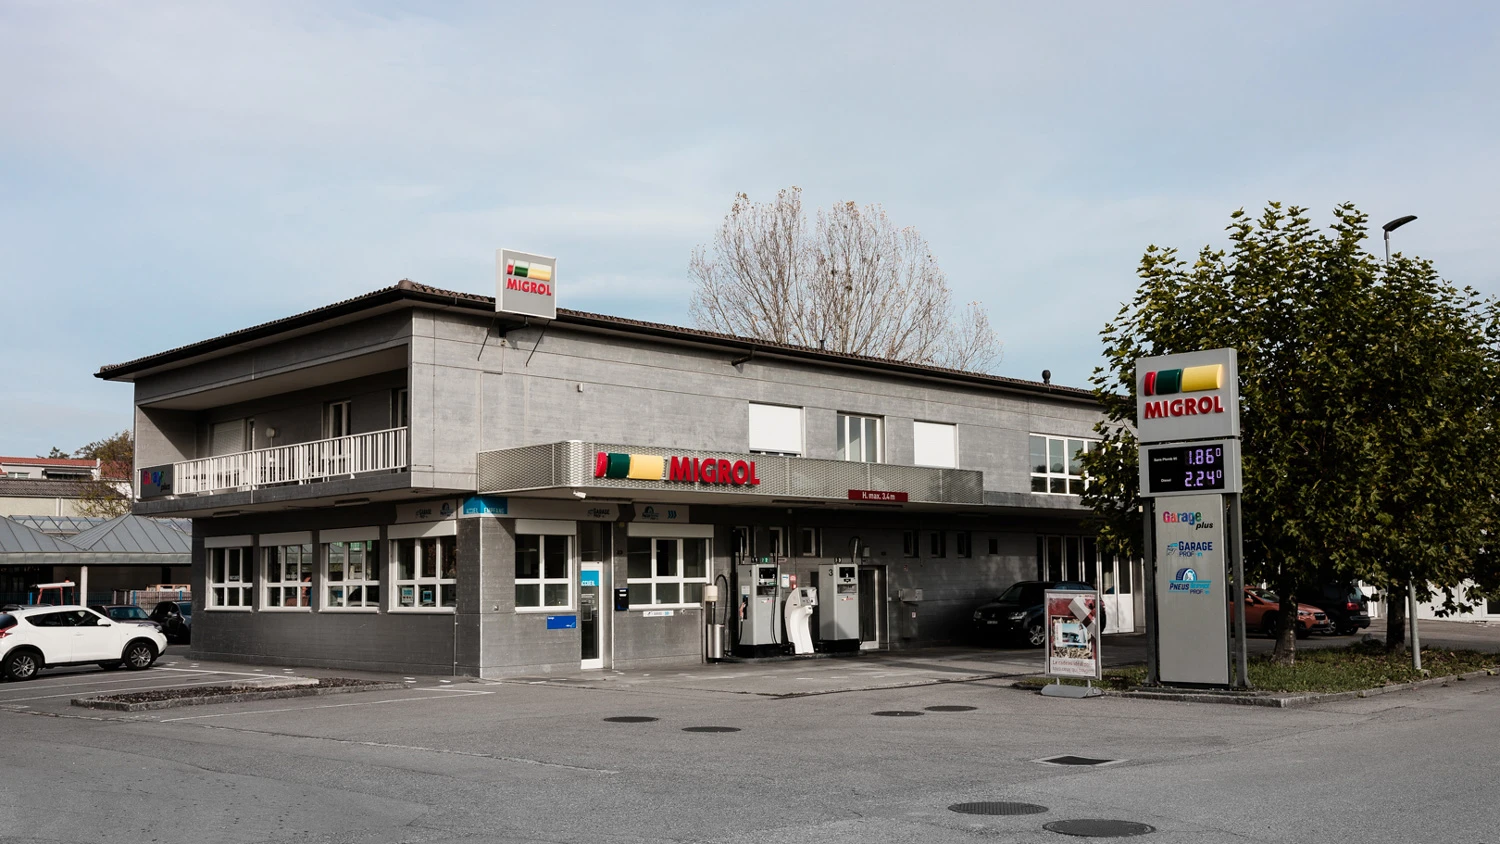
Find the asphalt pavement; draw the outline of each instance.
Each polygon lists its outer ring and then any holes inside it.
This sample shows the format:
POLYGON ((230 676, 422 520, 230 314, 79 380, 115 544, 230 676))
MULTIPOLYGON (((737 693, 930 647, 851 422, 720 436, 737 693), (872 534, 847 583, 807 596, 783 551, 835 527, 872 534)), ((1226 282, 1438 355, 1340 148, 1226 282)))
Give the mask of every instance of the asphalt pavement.
MULTIPOLYGON (((516 678, 491 682, 415 676, 403 690, 196 707, 128 714, 70 708, 54 699, 21 701, 58 685, 111 681, 210 682, 219 674, 283 675, 279 667, 201 663, 173 651, 147 672, 49 672, 36 681, 0 687, 0 842, 622 842, 1055 842, 1068 840, 1043 825, 1069 819, 1123 820, 1156 827, 1143 842, 1496 841, 1500 812, 1493 790, 1500 763, 1500 676, 1295 710, 1100 698, 1075 700, 1042 697, 1007 685, 1034 653, 945 649, 858 659, 691 667, 618 679, 516 678), (949 809, 959 803, 1025 802, 1045 809, 1032 815, 972 815, 949 809), (1042 761, 1067 754, 1109 762, 1097 767, 1060 766, 1042 761), (844 671, 843 680, 825 676, 809 694, 799 677, 844 671)), ((1466 636, 1500 638, 1500 629, 1469 628, 1466 636)))

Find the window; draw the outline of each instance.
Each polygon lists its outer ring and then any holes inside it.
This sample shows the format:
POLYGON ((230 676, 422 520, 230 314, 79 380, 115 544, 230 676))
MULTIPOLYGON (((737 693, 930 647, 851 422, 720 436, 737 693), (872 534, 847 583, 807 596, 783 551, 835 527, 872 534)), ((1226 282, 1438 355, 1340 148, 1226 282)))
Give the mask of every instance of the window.
POLYGON ((918 556, 918 541, 917 532, 913 530, 903 531, 903 556, 910 558, 918 556))
POLYGON ((210 428, 210 456, 218 456, 243 452, 247 450, 247 434, 248 420, 243 418, 213 423, 210 428))
POLYGON ((749 450, 753 453, 789 456, 800 456, 803 451, 803 408, 749 403, 749 450))
POLYGON ((326 403, 324 414, 324 438, 331 438, 348 436, 350 432, 351 402, 347 400, 326 403))
POLYGON ((1089 440, 1030 435, 1031 491, 1036 493, 1080 495, 1083 491, 1085 482, 1082 465, 1082 455, 1094 451, 1098 442, 1089 440))
POLYGON ((988 555, 998 555, 999 549, 998 538, 994 537, 990 537, 988 540, 988 555))
POLYGON ((322 543, 326 567, 326 609, 339 609, 378 608, 380 571, 376 551, 377 541, 372 540, 338 541, 322 543))
POLYGON ((391 428, 409 427, 409 388, 399 388, 392 391, 392 397, 391 428))
POLYGON ((768 532, 768 553, 773 560, 788 556, 785 527, 769 527, 768 532))
POLYGON ((517 610, 572 607, 571 596, 572 585, 570 547, 571 536, 562 535, 517 534, 515 549, 515 596, 517 610))
POLYGON ((971 537, 969 533, 965 531, 960 531, 955 534, 955 544, 957 557, 962 558, 968 558, 972 557, 972 548, 971 537))
POLYGON ((703 589, 708 580, 709 540, 696 538, 630 537, 627 541, 627 585, 631 608, 666 605, 689 605, 701 602, 703 589))
POLYGON ((880 462, 882 458, 880 423, 880 417, 851 415, 840 413, 837 418, 837 450, 836 459, 860 462, 880 462))
POLYGON ((264 583, 265 589, 263 607, 272 608, 306 608, 310 606, 314 560, 312 544, 277 545, 263 548, 265 568, 264 583))
POLYGON ((209 560, 209 608, 250 608, 253 580, 251 557, 251 549, 247 547, 208 548, 209 560))
POLYGON ((946 536, 944 532, 929 532, 929 556, 935 558, 941 558, 946 557, 946 536))
POLYGON ((957 465, 956 425, 916 421, 913 428, 914 442, 914 465, 956 469, 957 465))
POLYGON ((395 609, 451 609, 456 607, 456 568, 455 537, 448 535, 395 539, 390 542, 394 566, 395 609))
POLYGON ((799 540, 798 555, 803 556, 815 557, 821 554, 821 537, 819 528, 807 527, 802 527, 799 533, 799 540))

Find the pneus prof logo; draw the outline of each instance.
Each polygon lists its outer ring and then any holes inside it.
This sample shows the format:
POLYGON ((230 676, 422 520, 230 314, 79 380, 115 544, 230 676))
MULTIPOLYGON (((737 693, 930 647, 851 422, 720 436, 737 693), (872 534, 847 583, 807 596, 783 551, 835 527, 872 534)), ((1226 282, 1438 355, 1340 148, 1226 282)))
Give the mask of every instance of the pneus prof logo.
MULTIPOLYGON (((1143 392, 1145 396, 1163 396, 1219 390, 1224 386, 1224 367, 1221 363, 1187 368, 1146 372, 1143 381, 1143 392)), ((1217 414, 1226 412, 1218 395, 1146 401, 1144 407, 1145 419, 1217 414)))
MULTIPOLYGON (((1168 592, 1181 592, 1196 595, 1208 595, 1211 591, 1211 580, 1198 579, 1196 570, 1188 566, 1177 570, 1175 576, 1169 583, 1168 592)), ((1174 543, 1168 546, 1170 557, 1172 546, 1184 543, 1174 543)))

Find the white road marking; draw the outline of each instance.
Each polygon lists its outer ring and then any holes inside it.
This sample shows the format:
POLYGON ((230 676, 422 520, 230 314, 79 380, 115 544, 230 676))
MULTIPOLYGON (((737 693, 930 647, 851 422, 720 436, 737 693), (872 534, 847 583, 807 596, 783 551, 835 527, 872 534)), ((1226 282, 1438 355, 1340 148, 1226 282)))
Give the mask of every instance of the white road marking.
MULTIPOLYGON (((385 700, 286 708, 259 710, 243 712, 221 713, 205 715, 160 719, 160 723, 237 716, 250 716, 297 711, 305 711, 322 709, 380 705, 425 700, 453 699, 454 698, 438 695, 427 697, 405 697, 385 700)), ((488 694, 484 692, 454 689, 464 695, 475 695, 488 694)))

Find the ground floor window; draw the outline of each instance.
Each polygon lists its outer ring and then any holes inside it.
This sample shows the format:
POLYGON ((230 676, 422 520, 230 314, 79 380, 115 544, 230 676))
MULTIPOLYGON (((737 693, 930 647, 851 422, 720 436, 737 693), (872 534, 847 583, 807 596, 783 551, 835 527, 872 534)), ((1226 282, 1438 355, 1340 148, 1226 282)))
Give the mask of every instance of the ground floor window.
POLYGON ((515 596, 517 609, 567 608, 572 606, 572 573, 570 549, 571 536, 562 535, 517 534, 515 556, 515 596))
POLYGON ((251 548, 246 547, 208 548, 209 564, 209 606, 219 608, 229 607, 246 608, 251 606, 253 580, 251 548))
POLYGON ((314 564, 313 549, 311 543, 265 547, 263 551, 265 566, 265 606, 271 608, 305 608, 310 606, 311 583, 314 564))
POLYGON ((429 536, 413 538, 397 539, 391 542, 395 569, 394 585, 397 609, 455 608, 456 604, 457 565, 454 536, 429 536))
POLYGON ((323 542, 323 551, 326 568, 326 609, 378 608, 380 575, 375 540, 323 542))
POLYGON ((701 602, 703 589, 708 580, 709 540, 699 538, 630 537, 627 546, 627 585, 631 607, 659 605, 689 605, 701 602))

